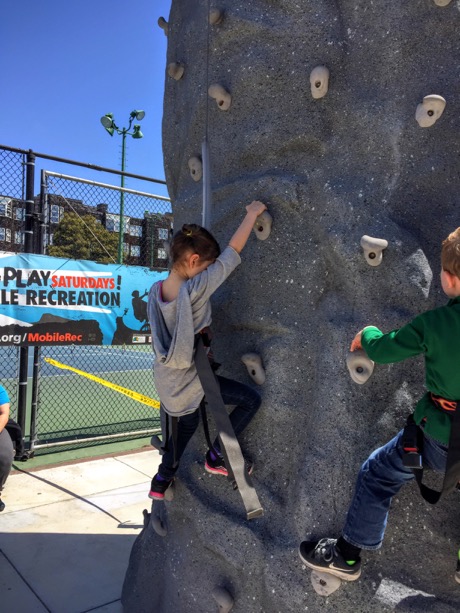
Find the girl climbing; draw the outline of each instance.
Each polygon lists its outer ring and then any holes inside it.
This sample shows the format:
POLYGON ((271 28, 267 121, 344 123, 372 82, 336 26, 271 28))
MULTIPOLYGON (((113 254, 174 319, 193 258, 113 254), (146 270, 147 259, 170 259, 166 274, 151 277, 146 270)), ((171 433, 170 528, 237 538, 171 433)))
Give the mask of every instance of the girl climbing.
MULTIPOLYGON (((171 484, 178 467, 179 460, 198 425, 199 417, 198 409, 205 396, 194 363, 195 336, 211 325, 211 312, 210 297, 241 262, 240 253, 248 240, 256 219, 267 208, 262 202, 254 201, 246 207, 247 213, 241 224, 222 253, 216 240, 205 228, 192 224, 186 224, 174 235, 170 249, 172 269, 167 279, 154 284, 149 292, 148 314, 152 332, 152 341, 155 358, 154 367, 155 385, 160 397, 162 411, 173 417, 178 417, 176 435, 169 438, 157 473, 152 479, 149 498, 163 500, 165 492, 171 484)), ((233 380, 217 376, 224 404, 236 405, 229 417, 236 435, 242 432, 254 416, 261 403, 260 395, 251 388, 233 380)), ((227 469, 217 438, 206 453, 205 468, 208 473, 227 476, 227 469)))

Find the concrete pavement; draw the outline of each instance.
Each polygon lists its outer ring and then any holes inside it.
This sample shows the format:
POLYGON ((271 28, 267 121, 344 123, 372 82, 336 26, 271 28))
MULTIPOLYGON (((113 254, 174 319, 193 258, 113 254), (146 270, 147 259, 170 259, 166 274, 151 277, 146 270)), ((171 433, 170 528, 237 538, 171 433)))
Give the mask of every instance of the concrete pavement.
POLYGON ((143 509, 150 510, 151 502, 147 496, 150 481, 159 463, 158 451, 149 450, 29 471, 25 462, 16 464, 19 471, 11 474, 1 497, 7 507, 0 515, 0 611, 7 613, 121 613, 120 595, 131 547, 143 524, 143 509))

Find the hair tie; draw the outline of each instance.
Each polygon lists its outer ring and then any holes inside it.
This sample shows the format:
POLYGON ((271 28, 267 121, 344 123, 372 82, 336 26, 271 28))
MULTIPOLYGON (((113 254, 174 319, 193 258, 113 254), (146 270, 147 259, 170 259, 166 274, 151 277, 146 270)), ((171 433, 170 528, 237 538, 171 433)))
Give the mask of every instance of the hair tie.
POLYGON ((184 230, 184 232, 185 236, 190 237, 191 237, 193 233, 191 229, 187 229, 189 230, 184 230))

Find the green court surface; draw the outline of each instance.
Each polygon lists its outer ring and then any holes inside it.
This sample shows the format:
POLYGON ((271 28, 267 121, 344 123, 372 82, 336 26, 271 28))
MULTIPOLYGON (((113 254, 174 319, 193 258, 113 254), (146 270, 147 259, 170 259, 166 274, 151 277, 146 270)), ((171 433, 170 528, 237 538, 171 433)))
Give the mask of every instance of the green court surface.
MULTIPOLYGON (((35 456, 50 454, 54 456, 63 452, 72 452, 73 457, 85 457, 88 450, 93 455, 143 446, 149 442, 152 431, 158 431, 160 425, 159 410, 138 401, 87 377, 47 363, 46 358, 50 358, 65 366, 69 366, 109 382, 158 401, 153 376, 153 355, 150 347, 45 347, 40 353, 40 375, 38 381, 38 398, 35 437, 35 456), (116 448, 107 451, 114 444, 116 448)), ((11 395, 13 415, 16 415, 18 380, 10 376, 1 381, 11 395)), ((29 376, 27 390, 26 440, 30 439, 31 426, 32 380, 29 376)), ((29 375, 33 366, 29 363, 29 375)))

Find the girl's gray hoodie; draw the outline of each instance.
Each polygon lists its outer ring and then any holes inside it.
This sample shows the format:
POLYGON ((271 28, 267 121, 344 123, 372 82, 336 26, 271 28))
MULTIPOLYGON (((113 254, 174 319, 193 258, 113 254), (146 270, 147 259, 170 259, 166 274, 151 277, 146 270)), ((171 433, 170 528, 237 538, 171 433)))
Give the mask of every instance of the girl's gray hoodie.
POLYGON ((194 339, 196 334, 211 324, 211 312, 210 297, 240 263, 241 259, 238 253, 228 245, 220 256, 205 270, 182 284, 177 298, 170 302, 162 302, 161 281, 154 284, 149 292, 148 305, 148 315, 152 333, 152 344, 155 356, 154 367, 155 384, 163 408, 169 415, 180 416, 192 412, 198 408, 204 394, 194 363, 194 339))

